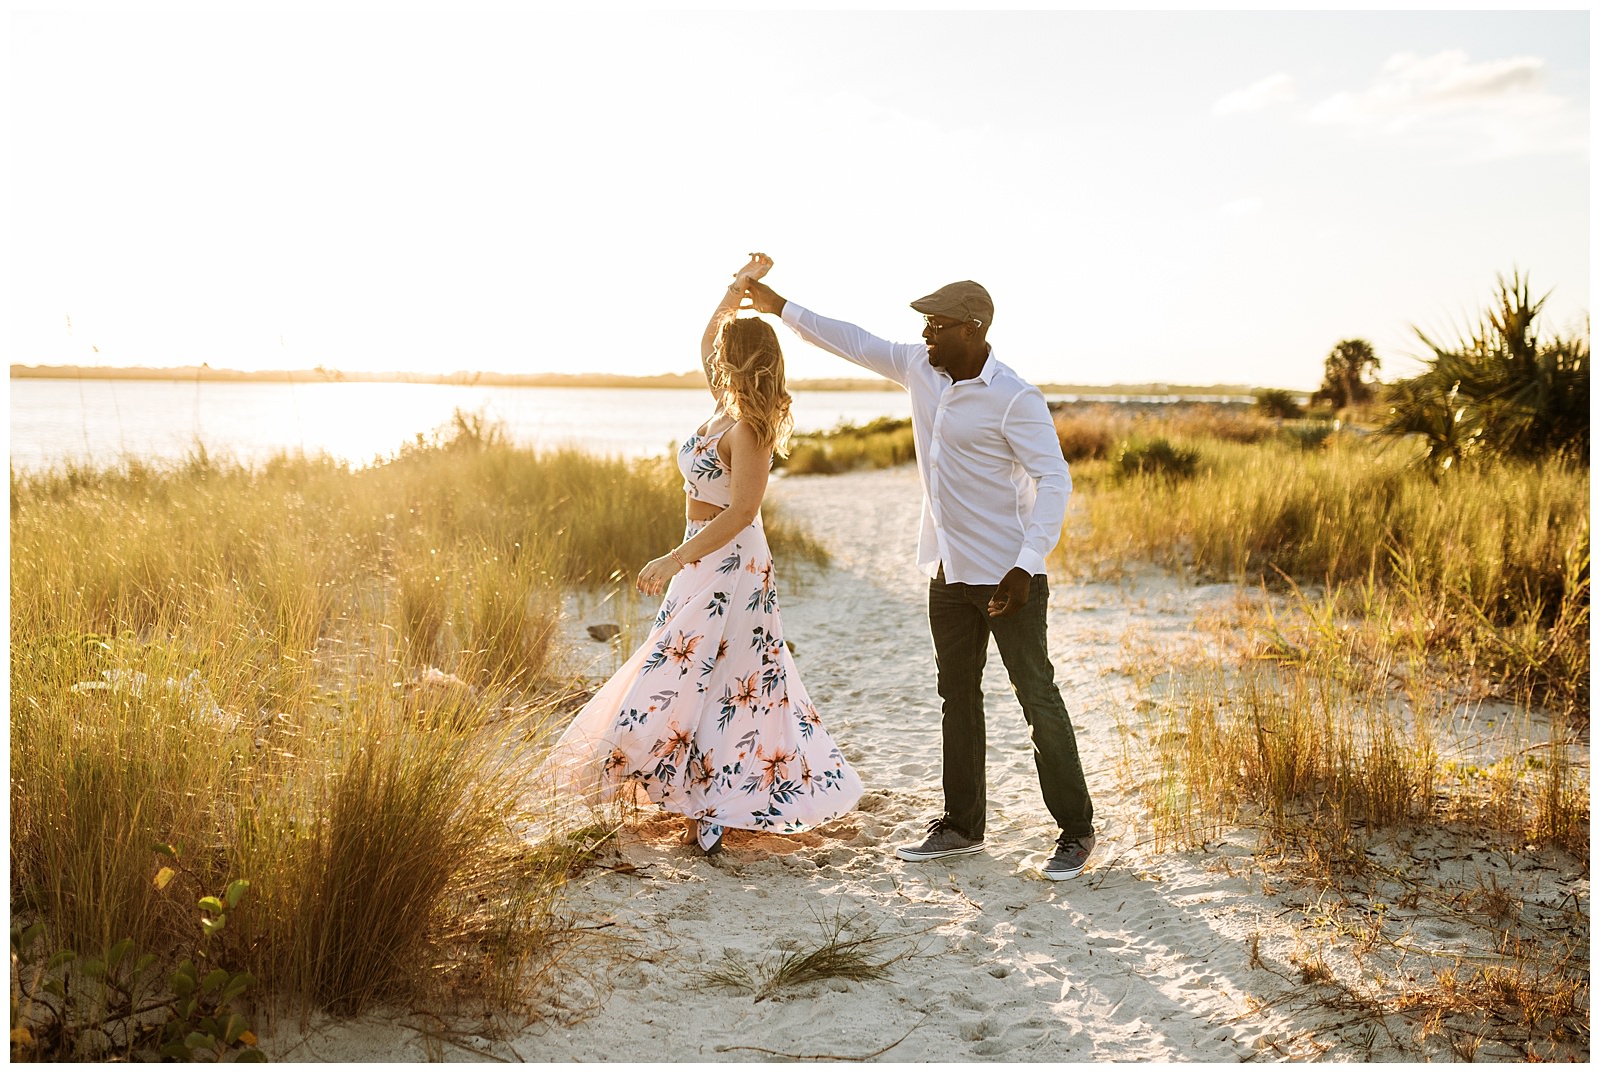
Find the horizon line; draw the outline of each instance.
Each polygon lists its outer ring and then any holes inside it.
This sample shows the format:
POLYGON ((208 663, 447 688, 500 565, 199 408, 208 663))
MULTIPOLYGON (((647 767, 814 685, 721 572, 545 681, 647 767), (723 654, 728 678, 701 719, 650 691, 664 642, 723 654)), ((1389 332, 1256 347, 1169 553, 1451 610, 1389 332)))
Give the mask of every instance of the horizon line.
MULTIPOLYGON (((236 370, 202 365, 161 366, 39 365, 10 364, 10 379, 102 379, 312 383, 320 382, 401 383, 447 386, 626 387, 705 388, 705 377, 700 371, 638 375, 603 373, 512 373, 460 370, 444 373, 392 371, 347 371, 318 366, 307 369, 236 370)), ((1152 381, 1135 383, 1084 384, 1042 383, 1034 385, 1050 393, 1251 396, 1263 390, 1286 390, 1305 395, 1306 389, 1242 384, 1191 385, 1152 381)), ((833 377, 789 379, 788 386, 795 390, 897 390, 901 386, 882 378, 833 377)))

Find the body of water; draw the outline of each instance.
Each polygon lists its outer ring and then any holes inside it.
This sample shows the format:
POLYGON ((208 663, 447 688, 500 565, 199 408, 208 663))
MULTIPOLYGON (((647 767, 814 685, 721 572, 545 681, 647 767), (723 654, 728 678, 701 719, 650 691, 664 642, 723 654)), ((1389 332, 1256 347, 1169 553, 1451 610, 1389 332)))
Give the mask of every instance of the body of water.
MULTIPOLYGON (((514 444, 542 448, 576 446, 599 454, 639 457, 668 453, 712 412, 712 399, 703 389, 491 387, 383 383, 257 383, 184 381, 11 379, 10 384, 10 461, 14 470, 35 471, 72 461, 107 467, 127 458, 179 461, 202 446, 210 455, 254 464, 282 451, 327 455, 356 464, 367 464, 449 424, 455 411, 479 413, 502 426, 514 444)), ((909 417, 909 400, 903 390, 796 391, 793 412, 800 431, 820 431, 883 417, 909 417)))

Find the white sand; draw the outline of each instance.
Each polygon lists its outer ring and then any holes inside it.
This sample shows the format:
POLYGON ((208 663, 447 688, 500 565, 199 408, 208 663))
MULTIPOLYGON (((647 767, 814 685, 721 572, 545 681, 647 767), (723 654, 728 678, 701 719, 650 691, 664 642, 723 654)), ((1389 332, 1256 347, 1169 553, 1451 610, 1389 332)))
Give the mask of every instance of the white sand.
MULTIPOLYGON (((914 470, 776 479, 770 499, 831 546, 835 562, 826 572, 778 564, 786 630, 811 697, 869 789, 857 811, 813 833, 790 837, 731 830, 721 857, 707 859, 679 840, 680 823, 648 808, 627 825, 606 867, 585 871, 570 888, 562 910, 577 924, 597 928, 565 962, 544 1010, 509 1033, 429 1041, 419 1011, 385 1011, 355 1022, 323 1023, 306 1034, 284 1025, 268 1043, 275 1057, 307 1061, 511 1058, 532 1061, 765 1061, 775 1056, 876 1057, 880 1062, 1051 1061, 1450 1060, 1443 1036, 1418 1041, 1398 1017, 1383 1025, 1318 1003, 1322 991, 1302 984, 1294 961, 1318 952, 1346 985, 1427 974, 1438 960, 1391 950, 1353 957, 1352 942, 1316 925, 1319 890, 1268 884, 1245 843, 1226 842, 1209 853, 1154 853, 1130 778, 1120 777, 1120 719, 1134 721, 1142 699, 1124 668, 1132 650, 1187 642, 1197 615, 1225 606, 1236 595, 1229 586, 1195 586, 1152 573, 1119 585, 1055 583, 1050 601, 1051 649, 1096 804, 1099 845, 1085 875, 1053 884, 1036 872, 1055 835, 1036 783, 1023 720, 992 649, 988 676, 990 819, 986 851, 940 862, 906 863, 893 856, 940 808, 938 702, 924 610, 925 579, 912 564, 920 494, 914 470), (811 946, 842 916, 847 937, 895 937, 880 953, 911 952, 878 981, 812 983, 760 1001, 701 983, 697 974, 731 956, 756 966, 788 945, 811 946)), ((1571 893, 1587 919, 1588 877, 1547 856, 1536 868, 1502 853, 1505 881, 1552 903, 1571 893)), ((1420 919, 1412 937, 1420 948, 1465 949, 1485 940, 1438 914, 1420 919)), ((570 633, 601 674, 616 659, 574 620, 570 633)), ((1479 1059, 1514 1055, 1485 1043, 1479 1059)), ((612 606, 586 621, 618 621, 612 606)))

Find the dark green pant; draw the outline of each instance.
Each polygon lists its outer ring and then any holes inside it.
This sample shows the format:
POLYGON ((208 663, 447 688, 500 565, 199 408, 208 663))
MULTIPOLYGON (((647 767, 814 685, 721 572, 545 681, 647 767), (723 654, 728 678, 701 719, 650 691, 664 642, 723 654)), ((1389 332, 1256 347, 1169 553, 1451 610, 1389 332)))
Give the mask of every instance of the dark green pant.
POLYGON ((1064 835, 1072 838, 1092 834, 1093 809, 1077 749, 1073 727, 1055 682, 1046 642, 1047 577, 1034 575, 1027 606, 1007 618, 990 618, 985 609, 997 586, 946 583, 941 572, 929 585, 928 615, 938 669, 938 691, 942 701, 943 784, 946 822, 968 838, 982 839, 986 820, 986 731, 981 684, 992 634, 1030 730, 1034 761, 1046 806, 1064 835))

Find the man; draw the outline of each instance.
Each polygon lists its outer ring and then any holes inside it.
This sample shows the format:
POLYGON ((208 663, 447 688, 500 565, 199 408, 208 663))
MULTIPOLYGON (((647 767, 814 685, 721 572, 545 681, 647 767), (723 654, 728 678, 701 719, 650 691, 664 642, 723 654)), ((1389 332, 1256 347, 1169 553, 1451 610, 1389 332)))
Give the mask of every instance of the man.
POLYGON ((994 308, 988 292, 974 281, 955 282, 911 303, 925 318, 922 344, 892 344, 848 323, 822 318, 757 282, 748 289, 755 310, 777 315, 803 339, 904 386, 911 396, 917 460, 924 493, 918 563, 929 576, 928 611, 942 703, 943 814, 931 823, 926 841, 896 850, 902 860, 923 861, 982 850, 986 820, 985 729, 981 678, 992 635, 1031 730, 1034 759, 1045 803, 1061 831, 1043 873, 1054 881, 1079 876, 1095 844, 1092 807, 1069 716, 1053 679, 1046 638, 1046 557, 1059 538, 1072 485, 1043 393, 997 360, 986 339, 994 308))

